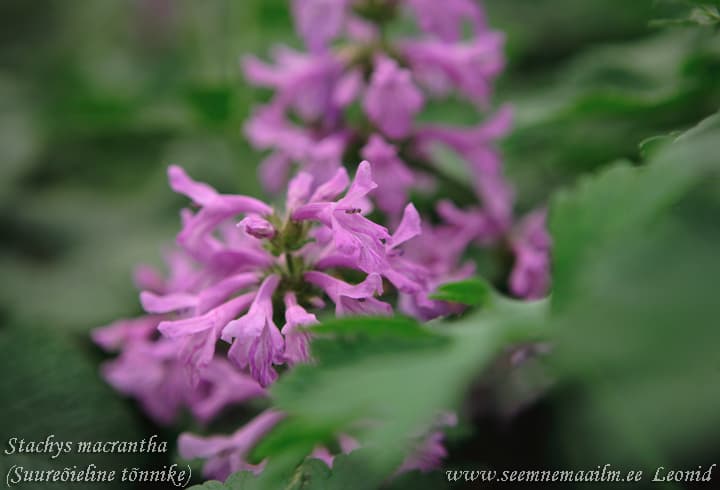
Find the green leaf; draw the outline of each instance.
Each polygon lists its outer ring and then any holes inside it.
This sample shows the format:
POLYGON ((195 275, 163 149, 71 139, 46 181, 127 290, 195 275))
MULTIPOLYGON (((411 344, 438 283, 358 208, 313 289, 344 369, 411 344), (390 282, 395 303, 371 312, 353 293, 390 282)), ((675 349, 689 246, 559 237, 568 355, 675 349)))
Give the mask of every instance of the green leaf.
MULTIPOLYGON (((0 358, 4 363, 6 374, 0 380, 0 391, 3 395, 3 401, 0 405, 0 439, 5 450, 8 439, 15 437, 29 441, 45 441, 46 437, 54 434, 54 441, 73 441, 73 450, 53 458, 47 453, 25 453, 3 454, 0 458, 0 471, 5 476, 14 464, 28 470, 61 469, 75 465, 80 469, 94 463, 98 469, 119 472, 114 482, 102 483, 108 488, 127 488, 127 482, 121 483, 119 473, 123 468, 162 469, 166 455, 142 453, 78 453, 74 444, 78 441, 139 441, 149 436, 140 431, 140 422, 133 414, 133 408, 100 379, 96 368, 79 348, 53 330, 11 326, 0 329, 0 358)), ((58 484, 43 483, 43 487, 58 488, 58 484)), ((60 488, 66 488, 66 484, 60 484, 60 488)))
MULTIPOLYGON (((289 418, 258 449, 258 455, 274 457, 292 452, 297 457, 317 442, 342 432, 348 432, 359 438, 365 447, 374 448, 368 456, 368 465, 373 474, 387 476, 400 464, 409 447, 412 436, 429 428, 440 411, 457 408, 471 380, 485 366, 507 345, 540 337, 546 303, 524 303, 501 299, 492 307, 451 323, 438 322, 432 325, 435 334, 427 339, 414 330, 412 338, 403 333, 394 340, 388 339, 378 342, 374 336, 352 334, 343 338, 315 341, 313 349, 318 365, 297 366, 271 388, 271 392, 278 408, 288 412, 289 418), (373 420, 378 423, 358 426, 357 422, 373 420)), ((350 318, 334 320, 331 331, 367 333, 369 324, 350 318)))
POLYGON ((720 312, 715 285, 720 269, 717 252, 720 247, 720 230, 716 216, 720 215, 720 130, 693 131, 662 149, 646 167, 615 166, 555 200, 550 223, 555 249, 552 331, 557 343, 551 358, 562 385, 573 388, 573 406, 561 414, 566 423, 565 436, 575 458, 586 464, 596 460, 653 465, 698 449, 704 439, 720 433, 720 391, 709 380, 716 379, 719 365, 715 351, 720 339, 717 323, 720 312))
POLYGON ((492 299, 494 293, 490 285, 483 278, 473 278, 462 281, 445 284, 439 287, 437 292, 430 296, 431 298, 439 300, 464 304, 470 306, 483 306, 488 304, 492 299))
POLYGON ((558 311, 566 306, 579 286, 576 280, 580 264, 591 263, 595 253, 601 252, 605 241, 621 236, 647 222, 678 199, 701 174, 700 169, 712 163, 709 156, 711 141, 705 141, 704 146, 678 149, 674 146, 662 153, 652 165, 637 168, 625 162, 617 163, 598 176, 591 176, 581 180, 575 189, 559 193, 554 199, 550 210, 549 225, 554 238, 553 261, 553 308, 558 311), (687 158, 697 154, 699 159, 687 158))
POLYGON ((352 317, 327 319, 320 324, 309 328, 313 333, 319 335, 330 334, 345 336, 388 337, 410 339, 437 337, 437 333, 409 317, 397 316, 350 316, 352 317))

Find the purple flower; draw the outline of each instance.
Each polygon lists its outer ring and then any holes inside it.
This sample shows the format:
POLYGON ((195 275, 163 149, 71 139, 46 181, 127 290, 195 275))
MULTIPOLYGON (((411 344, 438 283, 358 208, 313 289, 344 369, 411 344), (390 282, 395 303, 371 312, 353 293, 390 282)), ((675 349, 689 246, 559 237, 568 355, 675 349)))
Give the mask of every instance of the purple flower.
MULTIPOLYGON (((103 374, 116 389, 137 399, 154 419, 168 424, 185 408, 202 424, 217 416, 228 406, 266 395, 265 388, 278 379, 278 366, 310 362, 311 326, 318 322, 316 314, 329 298, 337 315, 390 315, 394 306, 380 299, 386 286, 401 311, 426 319, 459 311, 462 306, 429 299, 429 295, 442 283, 470 276, 475 268, 462 258, 469 244, 510 243, 517 258, 509 286, 519 295, 533 297, 546 289, 548 244, 534 218, 512 231, 513 190, 505 181, 494 141, 509 130, 509 114, 506 110, 473 129, 417 124, 414 120, 425 104, 421 86, 434 96, 453 90, 481 106, 487 105, 493 82, 504 64, 502 35, 486 31, 484 15, 473 0, 392 0, 386 6, 403 5, 413 13, 425 37, 394 43, 372 19, 355 16, 352 0, 292 0, 295 24, 310 53, 303 53, 283 46, 273 49, 270 62, 247 56, 242 63, 248 82, 274 91, 268 104, 254 112, 244 129, 251 146, 267 152, 259 171, 263 186, 275 194, 288 187, 284 211, 247 196, 222 194, 174 166, 167 171, 172 189, 191 198, 194 206, 181 212, 182 224, 167 280, 147 267, 136 273, 141 302, 149 316, 112 325, 94 333, 95 340, 106 349, 119 350, 118 357, 104 365, 103 374), (418 210, 406 201, 411 191, 432 192, 432 145, 447 145, 467 162, 472 183, 482 205, 460 209, 447 202, 436 207, 442 223, 423 226, 418 210), (364 159, 351 182, 342 160, 359 149, 364 159), (395 232, 368 218, 375 204, 395 232), (358 107, 365 114, 360 127, 352 122, 358 107), (215 348, 220 339, 230 344, 229 350, 215 348), (281 330, 274 320, 285 317, 281 330)), ((267 410, 231 436, 199 437, 184 433, 179 440, 182 457, 206 459, 204 474, 221 479, 238 470, 260 471, 265 463, 251 464, 246 460, 253 446, 284 417, 283 413, 267 410)), ((401 469, 431 469, 446 455, 439 426, 418 436, 418 445, 401 469)), ((358 443, 345 435, 339 438, 342 453, 353 450, 358 443)), ((332 465, 334 454, 319 446, 312 454, 332 465)))
POLYGON ((375 294, 382 294, 382 278, 377 274, 369 274, 364 281, 356 285, 352 285, 324 273, 316 271, 309 271, 304 274, 305 280, 323 289, 336 306, 335 311, 337 316, 344 316, 350 314, 379 315, 390 315, 393 309, 390 305, 375 298, 375 294))
POLYGON ((363 107, 370 120, 385 134, 391 138, 399 139, 408 135, 412 125, 412 120, 415 114, 420 111, 423 105, 423 97, 421 93, 412 81, 411 74, 407 69, 400 68, 394 60, 383 56, 378 58, 375 63, 375 67, 363 101, 363 107))
POLYGON ((432 291, 431 283, 432 275, 430 270, 423 264, 414 260, 411 256, 405 255, 405 243, 422 234, 421 220, 418 212, 412 204, 408 204, 404 210, 401 222, 393 235, 386 245, 388 260, 387 267, 383 274, 401 293, 417 295, 426 298, 432 291))
POLYGON ((188 406, 197 419, 205 423, 214 418, 227 406, 241 403, 253 398, 262 397, 266 395, 265 391, 255 380, 245 373, 240 372, 224 359, 216 357, 211 362, 201 373, 199 385, 188 393, 188 406))
POLYGON ((441 301, 433 300, 428 297, 428 292, 433 292, 442 284, 468 278, 474 274, 475 268, 472 262, 461 263, 462 256, 468 245, 475 237, 475 229, 467 228, 464 222, 458 226, 453 224, 427 225, 422 226, 422 239, 415 239, 403 244, 403 256, 413 264, 421 264, 425 278, 424 287, 416 292, 400 292, 400 310, 409 315, 425 320, 463 311, 461 306, 441 301), (442 243, 443 247, 437 247, 436 243, 442 243))
POLYGON ((273 313, 272 296, 281 280, 279 275, 270 275, 262 283, 247 313, 241 317, 226 324, 222 330, 222 340, 232 344, 228 354, 231 361, 240 368, 245 368, 249 366, 250 373, 263 387, 267 386, 277 378, 277 374, 271 365, 283 363, 284 340, 273 320, 273 313))
POLYGON ((481 104, 486 104, 492 91, 492 83, 504 67, 504 57, 502 51, 504 37, 500 34, 492 32, 484 32, 465 42, 449 43, 439 40, 406 41, 401 45, 402 53, 408 62, 414 76, 430 89, 443 95, 451 86, 469 99, 481 104))
POLYGON ((447 42, 456 42, 461 38, 463 20, 468 19, 476 33, 485 28, 485 20, 483 12, 473 0, 448 0, 441 2, 434 0, 405 0, 409 8, 415 13, 420 27, 426 32, 434 35, 447 42))
POLYGON ((387 143, 379 134, 372 134, 362 151, 363 158, 371 162, 374 176, 380 185, 373 193, 380 209, 393 216, 398 216, 407 202, 409 190, 415 183, 415 178, 412 172, 404 162, 398 157, 396 147, 387 143))
POLYGON ((460 247, 464 248, 474 241, 482 245, 489 245, 495 243, 500 239, 507 228, 507 221, 497 222, 489 212, 477 206, 472 206, 465 209, 461 209, 457 207, 451 202, 447 200, 443 200, 438 203, 436 210, 439 216, 455 231, 456 235, 455 243, 460 247))
POLYGON ((259 473, 263 469, 265 462, 257 464, 252 464, 247 461, 248 454, 264 435, 274 428, 285 416, 281 412, 269 410, 262 413, 230 436, 220 436, 202 437, 186 433, 181 434, 178 441, 178 449, 181 457, 187 459, 201 458, 206 460, 203 471, 205 477, 224 481, 230 474, 244 470, 259 473))
POLYGON ((342 67, 338 60, 330 56, 322 55, 307 55, 293 50, 287 47, 275 47, 272 54, 277 65, 271 66, 252 56, 246 57, 243 61, 243 67, 246 78, 254 85, 276 89, 273 103, 276 107, 295 111, 302 119, 308 122, 328 121, 335 115, 334 98, 334 90, 342 72, 342 67))
POLYGON ((272 153, 262 160, 259 167, 258 173, 260 181, 263 187, 269 192, 276 194, 280 192, 288 180, 290 171, 292 165, 292 161, 289 155, 282 152, 277 151, 272 153))
POLYGON ((201 315, 183 319, 170 321, 164 321, 159 324, 158 329, 167 338, 184 340, 178 352, 180 357, 193 374, 193 382, 197 384, 197 373, 210 364, 215 352, 216 344, 223 330, 228 323, 252 303, 255 293, 247 293, 230 300, 223 304, 201 315))
POLYGON ((289 292, 285 296, 284 300, 285 306, 285 314, 286 322, 281 331, 285 338, 285 348, 284 357, 289 365, 308 362, 310 358, 309 350, 310 334, 301 328, 318 323, 318 321, 315 315, 307 312, 302 306, 298 305, 296 297, 294 293, 289 292))
POLYGON ((292 213, 292 219, 300 221, 313 220, 318 221, 330 228, 335 247, 340 253, 354 258, 358 268, 366 272, 381 272, 385 261, 385 251, 384 244, 390 237, 386 229, 362 216, 363 206, 367 205, 366 195, 378 186, 373 181, 369 162, 361 162, 355 178, 344 196, 336 202, 331 200, 341 193, 347 185, 347 177, 344 171, 339 172, 334 179, 319 188, 306 204, 299 207, 292 213))
MULTIPOLYGON (((352 437, 345 434, 340 434, 337 439, 341 454, 348 454, 360 447, 360 444, 352 437)), ((334 460, 336 455, 332 454, 329 449, 324 446, 317 446, 309 456, 313 458, 319 459, 325 463, 328 467, 332 468, 334 460)))
POLYGON ((215 343, 202 344, 201 333, 191 334, 189 339, 183 338, 172 339, 153 335, 161 322, 171 320, 167 313, 175 311, 182 317, 202 315, 221 304, 235 291, 257 283, 258 279, 255 274, 247 273, 230 276, 203 290, 203 285, 207 280, 205 273, 193 266, 187 256, 179 251, 173 251, 165 256, 170 271, 167 280, 154 270, 145 268, 136 280, 140 287, 151 289, 141 294, 141 299, 146 309, 154 314, 130 320, 123 320, 93 331, 93 340, 104 349, 121 352, 118 357, 103 364, 102 369, 103 378, 120 392, 137 399, 147 414, 160 424, 171 424, 182 408, 188 408, 202 421, 208 421, 226 406, 264 393, 257 383, 238 371, 225 369, 227 362, 211 356, 188 374, 184 353, 192 354, 188 345, 197 340, 204 347, 211 348, 215 343), (222 372, 222 382, 219 378, 217 372, 222 372))
POLYGON ((227 251, 223 254, 217 254, 219 245, 211 234, 216 227, 225 221, 241 213, 251 213, 261 215, 266 215, 272 213, 272 208, 256 199, 244 196, 234 195, 221 195, 214 189, 206 184, 193 181, 180 167, 172 166, 167 170, 171 186, 176 192, 187 195, 197 204, 202 206, 200 211, 195 214, 185 213, 184 226, 182 231, 178 236, 178 243, 194 258, 199 261, 218 268, 226 267, 230 264, 235 267, 252 266, 267 264, 267 258, 261 249, 227 251))
POLYGON ((273 238, 276 233, 274 226, 268 221, 256 215, 250 215, 237 224, 244 229, 247 234, 259 239, 266 239, 273 238))
POLYGON ((503 177, 499 157, 491 145, 492 141, 506 134, 511 125, 512 113, 510 107, 502 107, 492 118, 473 128, 462 128, 427 126, 418 130, 416 134, 416 143, 422 152, 427 152, 430 145, 439 143, 447 146, 466 159, 472 175, 475 189, 483 204, 483 215, 480 220, 490 220, 483 224, 484 234, 497 235, 505 232, 511 226, 514 195, 512 190, 503 177))
POLYGON ((253 147, 259 150, 274 149, 278 154, 283 155, 290 159, 301 159, 307 153, 308 149, 313 143, 313 139, 307 131, 291 124, 285 116, 284 112, 285 108, 278 104, 266 106, 255 112, 245 125, 244 130, 246 136, 253 147))
POLYGON ((147 340, 156 329, 160 318, 155 316, 143 316, 138 318, 118 320, 107 326, 96 328, 91 334, 93 341, 103 349, 107 351, 117 351, 134 342, 147 340))
POLYGON ((531 213, 524 218, 519 225, 515 236, 511 243, 516 259, 510 278, 510 290, 519 297, 529 299, 538 299, 544 297, 548 292, 550 281, 550 255, 551 239, 545 227, 546 214, 545 210, 539 210, 531 213))
POLYGON ((303 162, 303 171, 311 175, 318 182, 324 182, 330 179, 334 176, 338 169, 342 167, 342 158, 346 145, 346 138, 339 134, 335 134, 316 141, 314 145, 310 146, 306 154, 299 160, 303 162))
POLYGON ((183 369, 178 369, 177 358, 177 347, 173 341, 160 342, 137 342, 127 345, 119 357, 103 364, 101 371, 104 379, 119 392, 137 399, 147 414, 159 424, 168 425, 174 421, 185 401, 185 396, 191 389, 183 369))
POLYGON ((169 313, 175 311, 187 311, 195 315, 201 315, 218 306, 234 293, 258 283, 259 278, 256 273, 248 272, 233 275, 219 281, 213 285, 205 288, 199 294, 181 292, 164 295, 158 295, 149 291, 143 291, 139 296, 144 309, 149 313, 169 313))
POLYGON ((448 453, 443 444, 444 438, 443 432, 439 429, 445 426, 455 426, 457 423, 457 416, 451 412, 442 413, 436 424, 437 428, 433 429, 426 437, 422 438, 413 451, 405 460, 396 473, 402 473, 417 470, 424 472, 428 472, 437 469, 448 453))
POLYGON ((504 106, 491 117, 477 126, 469 128, 460 128, 448 126, 427 125, 417 131, 415 137, 416 141, 421 147, 431 143, 442 143, 463 156, 470 156, 475 152, 486 148, 494 141, 506 135, 512 126, 512 109, 508 106, 504 106))
POLYGON ((317 52, 325 49, 328 43, 340 33, 344 23, 349 0, 293 0, 292 5, 296 28, 309 50, 317 52))

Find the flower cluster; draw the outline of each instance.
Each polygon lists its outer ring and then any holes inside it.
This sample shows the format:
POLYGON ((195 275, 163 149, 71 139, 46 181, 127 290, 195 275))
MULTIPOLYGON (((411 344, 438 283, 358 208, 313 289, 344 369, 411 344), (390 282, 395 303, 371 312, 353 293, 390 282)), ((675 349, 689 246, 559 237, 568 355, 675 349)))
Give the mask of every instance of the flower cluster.
MULTIPOLYGON (((286 195, 283 210, 251 197, 221 194, 206 184, 194 181, 178 166, 169 167, 171 189, 189 198, 195 206, 184 211, 176 248, 167 256, 168 278, 146 267, 135 276, 146 317, 121 321, 94 331, 94 340, 106 350, 120 353, 102 367, 105 379, 121 392, 137 399, 156 422, 170 424, 184 408, 202 422, 207 422, 231 405, 266 396, 266 390, 288 367, 311 360, 309 345, 317 313, 328 307, 338 315, 390 315, 397 311, 424 320, 460 311, 462 307, 430 298, 439 285, 474 274, 474 262, 465 258, 469 246, 501 247, 514 256, 514 266, 505 279, 509 290, 520 298, 544 297, 549 286, 549 241, 541 209, 514 223, 514 191, 505 179, 496 142, 510 130, 513 115, 508 107, 489 112, 492 83, 503 69, 503 36, 488 29, 482 10, 471 0, 292 0, 296 28, 307 48, 307 53, 277 46, 272 64, 247 56, 242 65, 250 83, 274 90, 271 101, 255 111, 244 129, 252 145, 269 153, 260 167, 260 179, 268 192, 286 195), (451 96, 462 98, 487 115, 471 128, 431 124, 417 118, 427 103, 451 96), (464 182, 472 201, 461 206, 436 196, 449 177, 436 157, 438 147, 450 149, 466 163, 469 187, 464 182), (416 21, 420 36, 389 40, 389 21, 406 14, 416 21), (409 199, 419 193, 434 203, 423 220, 409 199), (351 181, 343 162, 360 162, 351 181), (376 210, 393 231, 367 217, 376 210)), ((178 442, 181 457, 205 459, 205 476, 223 479, 236 470, 261 471, 265 463, 251 464, 246 457, 259 440, 286 416, 270 407, 230 436, 201 437, 184 433, 178 442)), ((416 449, 397 471, 433 469, 445 455, 442 427, 455 424, 455 414, 446 414, 435 429, 418 435, 416 449)), ((359 443, 348 435, 337 435, 342 452, 352 451, 359 443)), ((334 455, 319 445, 311 455, 332 465, 334 455)))
MULTIPOLYGON (((180 167, 172 166, 168 172, 171 188, 191 199, 198 209, 185 209, 182 214, 183 226, 177 238, 178 249, 168 256, 169 279, 146 267, 139 271, 136 280, 141 289, 140 300, 148 316, 120 321, 94 332, 95 341, 109 351, 120 350, 121 354, 103 367, 106 380, 120 391, 138 399, 149 414, 160 423, 171 423, 182 408, 187 408, 201 421, 209 421, 227 406, 265 395, 265 388, 278 378, 278 370, 310 360, 308 327, 318 322, 313 312, 332 302, 336 314, 392 315, 393 305, 379 298, 390 285, 408 305, 428 296, 432 287, 428 268, 406 257, 402 249, 421 233, 420 217, 412 204, 407 205, 393 234, 364 215, 373 209, 367 196, 375 187, 369 162, 361 162, 352 183, 345 169, 340 166, 329 180, 320 183, 308 173, 301 172, 289 182, 285 210, 278 210, 256 199, 244 196, 221 194, 208 185, 194 181, 180 167), (365 278, 359 283, 345 282, 338 271, 351 271, 365 278), (217 345, 227 344, 227 355, 220 354, 217 345), (275 321, 284 318, 282 327, 275 321)), ((220 440, 223 456, 229 443, 235 453, 249 450, 248 442, 271 428, 283 415, 272 411, 262 415, 230 439, 204 440, 187 435, 181 439, 180 452, 189 457, 206 453, 209 442, 220 440)), ((222 457, 208 459, 206 470, 209 476, 224 477, 227 472, 247 468, 243 459, 222 457)))
MULTIPOLYGON (((505 106, 470 128, 420 122, 417 117, 428 101, 451 96, 465 100, 483 111, 489 107, 493 81, 503 71, 503 35, 488 29, 483 12, 474 0, 294 0, 292 4, 296 27, 308 50, 304 53, 283 46, 273 49, 271 64, 249 55, 242 63, 248 82, 274 91, 271 101, 256 110, 244 129, 249 140, 257 149, 269 151, 260 168, 260 179, 268 191, 280 192, 294 167, 321 179, 328 178, 345 161, 352 161, 359 157, 370 160, 379 185, 370 196, 391 223, 397 222, 411 193, 432 194, 447 174, 434 156, 438 147, 448 148, 465 162, 472 193, 479 203, 462 210, 444 201, 433 212, 441 222, 440 231, 426 225, 426 234, 439 234, 449 239, 453 247, 434 271, 433 279, 437 284, 466 276, 473 271, 456 260, 469 245, 503 246, 516 256, 513 277, 536 275, 536 286, 530 289, 517 280, 509 280, 508 289, 519 297, 535 298, 547 292, 548 268, 528 270, 526 247, 511 240, 520 232, 513 229, 513 188, 506 182, 495 142, 510 130, 513 114, 505 106), (389 40, 389 23, 404 13, 416 21, 419 36, 389 40)), ((427 318, 448 312, 426 305, 422 308, 427 318)), ((432 252, 418 249, 419 256, 432 252)))

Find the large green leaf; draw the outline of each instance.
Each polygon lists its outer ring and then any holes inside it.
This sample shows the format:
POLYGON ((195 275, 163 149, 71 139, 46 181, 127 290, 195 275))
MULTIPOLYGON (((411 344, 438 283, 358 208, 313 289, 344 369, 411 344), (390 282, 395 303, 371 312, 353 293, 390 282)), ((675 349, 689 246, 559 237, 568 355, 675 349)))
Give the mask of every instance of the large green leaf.
MULTIPOLYGON (((12 450, 8 441, 16 437, 14 454, 0 456, 0 472, 5 476, 15 464, 27 470, 59 469, 76 467, 80 470, 93 463, 98 469, 119 472, 114 482, 102 483, 109 488, 127 488, 128 484, 120 482, 120 471, 124 468, 161 469, 167 455, 162 453, 78 453, 75 446, 71 451, 54 458, 48 453, 19 453, 19 442, 22 438, 26 443, 44 441, 52 434, 55 441, 100 441, 139 441, 149 436, 140 429, 140 420, 135 416, 133 407, 114 393, 100 378, 96 368, 80 349, 51 329, 12 327, 0 328, 0 357, 5 374, 0 381, 0 393, 4 394, 0 409, 0 438, 4 450, 12 450)), ((76 488, 78 484, 45 482, 36 484, 25 483, 26 488, 76 488)))
POLYGON ((568 442, 574 447, 573 458, 586 464, 599 460, 633 464, 660 465, 671 457, 697 465, 695 461, 683 459, 701 449, 715 435, 720 422, 720 390, 717 386, 718 359, 716 350, 720 337, 716 322, 720 312, 715 285, 720 269, 717 253, 720 246, 720 158, 720 132, 707 129, 693 131, 660 151, 646 167, 616 166, 562 195, 553 204, 550 223, 555 245, 552 333, 557 342, 552 358, 563 387, 573 388, 573 409, 564 411, 568 442))
MULTIPOLYGON (((357 319, 347 319, 348 325, 356 324, 356 328, 341 327, 343 320, 334 321, 333 338, 317 339, 312 346, 318 365, 298 366, 270 389, 276 406, 289 414, 289 419, 273 432, 257 449, 258 456, 282 457, 291 453, 288 463, 296 464, 318 441, 327 441, 339 432, 349 432, 359 438, 365 446, 371 448, 367 462, 374 475, 388 476, 407 453, 412 436, 428 429, 440 411, 457 409, 471 380, 485 366, 507 345, 539 337, 545 308, 545 303, 521 303, 498 298, 490 308, 468 316, 457 322, 433 324, 436 335, 408 337, 406 330, 393 333, 391 320, 382 340, 376 329, 365 326, 357 319)), ((381 322, 379 318, 364 321, 381 322)))
POLYGON ((581 286, 576 281, 583 271, 582 264, 591 264, 597 254, 603 253, 604 244, 620 238, 650 222, 680 198, 695 183, 702 179, 716 162, 715 158, 717 132, 682 144, 669 147, 648 166, 636 167, 626 162, 618 162, 598 176, 587 176, 572 190, 559 193, 555 196, 549 218, 550 227, 554 238, 553 261, 553 308, 558 311, 574 300, 575 294, 581 286))

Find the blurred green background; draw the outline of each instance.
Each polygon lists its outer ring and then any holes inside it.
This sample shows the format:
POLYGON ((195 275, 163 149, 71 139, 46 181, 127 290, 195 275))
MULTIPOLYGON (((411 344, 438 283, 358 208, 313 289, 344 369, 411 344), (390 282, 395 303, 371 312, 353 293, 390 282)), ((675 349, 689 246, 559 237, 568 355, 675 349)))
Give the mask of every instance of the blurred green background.
MULTIPOLYGON (((40 437, 61 427, 72 437, 113 438, 112 426, 131 428, 137 436, 157 431, 128 402, 120 399, 95 374, 100 356, 86 338, 90 328, 141 312, 130 276, 135 263, 159 263, 160 254, 176 232, 183 199, 173 195, 166 185, 165 168, 170 163, 182 164, 192 175, 225 191, 261 195, 254 173, 261 156, 250 149, 240 130, 253 105, 269 95, 244 83, 238 61, 246 53, 264 54, 273 43, 286 42, 298 46, 285 0, 37 0, 5 0, 0 3, 0 313, 0 360, 6 367, 0 389, 5 404, 0 415, 1 436, 19 431, 40 437)), ((520 212, 545 202, 553 191, 616 159, 642 160, 639 142, 655 135, 688 129, 720 106, 720 44, 709 29, 650 27, 650 20, 675 15, 675 7, 647 0, 485 0, 491 26, 507 33, 508 70, 497 85, 496 103, 511 102, 517 110, 516 130, 503 144, 508 174, 516 185, 520 212)), ((429 106, 427 119, 474 122, 479 116, 458 102, 429 106)))

